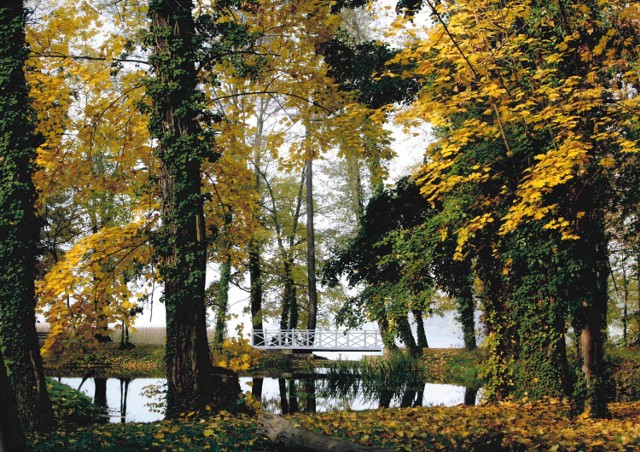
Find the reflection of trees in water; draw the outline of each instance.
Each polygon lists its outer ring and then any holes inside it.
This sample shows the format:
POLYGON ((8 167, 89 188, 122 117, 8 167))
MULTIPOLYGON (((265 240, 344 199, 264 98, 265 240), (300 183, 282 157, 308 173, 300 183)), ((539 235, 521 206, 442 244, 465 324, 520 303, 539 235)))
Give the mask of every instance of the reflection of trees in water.
POLYGON ((304 406, 303 411, 307 413, 316 413, 317 409, 316 400, 316 381, 312 378, 308 378, 303 381, 302 388, 302 394, 304 394, 304 400, 303 398, 304 406))
POLYGON ((289 411, 289 413, 296 413, 300 411, 299 408, 297 390, 295 380, 289 380, 287 385, 288 389, 289 411))
POLYGON ((261 401, 262 399, 262 395, 264 380, 264 378, 260 377, 254 377, 252 380, 252 394, 253 400, 257 401, 261 401))
POLYGON ((287 395, 287 391, 286 380, 283 378, 279 378, 278 380, 280 400, 280 405, 282 414, 289 414, 289 405, 287 395))
MULTIPOLYGON (((114 410, 110 411, 107 400, 107 378, 94 377, 94 385, 95 389, 94 394, 94 405, 100 408, 100 412, 99 423, 107 423, 114 410)), ((126 423, 128 391, 129 385, 132 379, 126 378, 119 378, 120 390, 120 400, 118 413, 120 418, 120 423, 126 423)), ((80 385, 84 384, 85 378, 80 385)))
POLYGON ((474 406, 476 403, 477 396, 478 392, 477 388, 466 387, 465 390, 464 400, 464 404, 470 406, 474 406))
MULTIPOLYGON (((292 379, 278 378, 278 396, 262 398, 263 378, 254 378, 252 392, 255 400, 260 400, 264 411, 272 413, 285 414, 300 412, 314 413, 318 411, 345 410, 350 409, 356 400, 362 403, 388 408, 393 405, 404 407, 416 407, 423 406, 426 383, 414 375, 396 375, 393 381, 369 379, 352 374, 346 375, 328 373, 316 378, 292 379)), ((474 405, 477 393, 477 388, 465 388, 465 404, 474 405)))
POLYGON ((120 423, 126 423, 127 401, 128 397, 128 393, 129 383, 133 380, 129 379, 121 378, 120 381, 120 423))
POLYGON ((401 407, 411 407, 422 406, 425 383, 421 374, 412 372, 359 372, 354 368, 333 368, 326 373, 318 393, 325 397, 334 397, 338 398, 349 397, 357 397, 366 402, 372 402, 377 401, 380 408, 388 408, 395 399, 401 407))
MULTIPOLYGON (((100 378, 96 377, 94 380, 95 389, 94 394, 94 403, 100 410, 99 423, 108 423, 109 419, 109 411, 107 401, 107 378, 100 378)), ((84 383, 84 381, 80 384, 84 383)))
POLYGON ((265 412, 280 414, 290 414, 298 412, 309 413, 316 413, 320 408, 320 411, 343 410, 350 409, 350 402, 342 400, 318 399, 316 395, 317 389, 316 378, 294 379, 278 378, 278 397, 262 397, 263 379, 255 377, 253 381, 252 394, 255 400, 261 400, 262 408, 265 412))

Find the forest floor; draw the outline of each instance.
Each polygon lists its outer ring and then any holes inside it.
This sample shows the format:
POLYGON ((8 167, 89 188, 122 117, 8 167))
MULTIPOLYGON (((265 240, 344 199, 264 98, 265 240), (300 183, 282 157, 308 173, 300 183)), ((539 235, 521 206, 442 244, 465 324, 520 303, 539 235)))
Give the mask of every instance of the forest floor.
MULTIPOLYGON (((640 449, 640 402, 611 403, 611 419, 601 420, 567 416, 568 406, 553 400, 533 404, 521 404, 509 403, 487 406, 396 408, 361 411, 340 411, 310 415, 298 414, 287 417, 294 423, 314 431, 370 447, 397 450, 483 450, 487 451, 540 449, 545 450, 626 450, 631 451, 640 449)), ((259 425, 256 417, 238 416, 223 413, 212 417, 187 416, 183 419, 144 424, 95 424, 82 427, 63 427, 53 433, 32 438, 33 450, 57 451, 62 450, 113 450, 126 451, 149 450, 282 450, 258 433, 259 425)))
MULTIPOLYGON (((602 420, 570 416, 568 404, 554 400, 531 403, 505 403, 498 405, 439 407, 395 408, 360 411, 338 411, 314 414, 297 414, 286 417, 295 424, 335 438, 343 438, 364 446, 397 450, 607 450, 640 450, 640 351, 636 349, 612 349, 610 355, 615 366, 616 389, 620 391, 618 399, 627 401, 610 403, 611 418, 602 420)), ((259 422, 256 416, 236 416, 226 413, 204 417, 192 412, 180 420, 149 423, 109 424, 69 422, 74 409, 67 406, 66 411, 60 414, 61 424, 55 432, 32 437, 32 450, 117 450, 122 451, 145 450, 282 450, 259 433, 259 422)), ((163 350, 159 345, 141 345, 129 350, 118 350, 115 344, 108 344, 98 360, 77 360, 54 373, 77 373, 81 369, 106 376, 156 376, 162 374, 163 350)), ((431 382, 462 384, 476 379, 478 365, 482 360, 482 351, 468 352, 458 349, 429 349, 421 363, 428 369, 431 382)), ((297 365, 302 372, 327 361, 304 359, 292 359, 290 355, 268 354, 251 373, 297 365)))

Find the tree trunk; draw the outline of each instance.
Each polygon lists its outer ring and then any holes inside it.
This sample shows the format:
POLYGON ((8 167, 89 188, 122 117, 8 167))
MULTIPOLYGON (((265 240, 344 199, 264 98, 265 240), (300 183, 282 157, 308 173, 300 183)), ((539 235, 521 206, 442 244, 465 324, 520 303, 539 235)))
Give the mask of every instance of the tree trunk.
MULTIPOLYGON (((549 294, 542 294, 543 289, 534 286, 530 289, 538 293, 536 297, 528 297, 524 291, 515 292, 512 303, 514 316, 519 320, 518 331, 518 339, 519 345, 517 359, 517 365, 514 377, 515 387, 514 394, 517 398, 526 396, 531 400, 543 400, 548 397, 560 399, 571 395, 566 346, 565 332, 566 326, 566 302, 560 300, 549 294)), ((536 270, 530 267, 530 274, 535 274, 536 270)))
POLYGON ((403 392, 400 403, 400 408, 411 408, 416 400, 418 395, 417 391, 413 389, 408 388, 403 392))
POLYGON ((413 310, 412 312, 414 316, 416 322, 417 328, 417 345, 421 350, 429 347, 427 339, 424 325, 423 312, 420 310, 413 310))
POLYGON ((623 326, 623 342, 624 346, 629 346, 628 337, 628 316, 629 294, 629 290, 630 282, 627 273, 627 269, 628 257, 626 253, 627 252, 623 252, 622 272, 623 282, 623 294, 624 298, 622 318, 623 326))
POLYGON ((20 451, 28 451, 25 440, 21 429, 16 408, 15 402, 7 376, 4 360, 0 351, 0 406, 3 406, 0 410, 0 452, 20 451))
POLYGON ((475 350, 477 347, 475 330, 474 307, 474 303, 472 291, 470 286, 468 286, 455 298, 458 310, 459 319, 462 326, 463 334, 463 339, 466 350, 475 350))
POLYGON ((263 414, 258 419, 260 424, 259 433, 263 434, 275 443, 283 446, 287 450, 335 451, 370 451, 375 449, 345 440, 335 439, 328 436, 317 433, 295 425, 280 416, 268 414, 263 414))
MULTIPOLYGON (((640 249, 637 249, 635 253, 636 257, 636 288, 637 308, 636 312, 637 320, 640 324, 640 249)), ((635 345, 640 346, 640 331, 638 331, 636 335, 635 345)))
POLYGON ((478 389, 469 387, 465 387, 464 401, 464 405, 471 406, 475 406, 476 402, 477 395, 478 389))
POLYGON ((287 256, 283 263, 284 282, 283 297, 280 325, 280 329, 283 330, 295 327, 290 323, 292 310, 292 306, 297 305, 296 297, 295 283, 293 277, 292 268, 293 264, 287 256))
POLYGON ((216 313, 216 320, 214 332, 213 345, 214 350, 222 351, 222 346, 226 332, 226 318, 228 310, 230 282, 231 278, 231 265, 228 258, 221 264, 220 271, 220 275, 219 288, 217 296, 216 313))
POLYGON ((301 178, 296 199, 296 206, 290 233, 286 236, 287 242, 287 246, 285 249, 285 243, 278 218, 275 198, 271 189, 269 188, 274 215, 274 219, 277 235, 278 248, 281 255, 283 267, 283 289, 282 308, 280 324, 280 329, 296 328, 298 320, 297 303, 297 293, 293 274, 294 260, 293 256, 298 224, 302 206, 302 197, 305 184, 306 171, 302 171, 301 178))
POLYGON ((417 345, 414 337, 407 317, 405 316, 396 319, 399 334, 400 338, 404 343, 410 356, 416 358, 420 356, 422 351, 417 345))
POLYGON ((582 364, 581 368, 587 385, 587 392, 584 410, 595 417, 601 418, 607 416, 607 407, 605 383, 603 374, 604 340, 602 329, 604 314, 601 306, 594 305, 587 308, 582 309, 581 314, 584 325, 580 332, 579 343, 579 351, 582 364))
POLYGON ((377 322, 378 326, 381 336, 384 347, 384 354, 388 356, 394 352, 398 349, 394 339, 394 335, 390 334, 388 322, 387 318, 382 319, 378 319, 377 322))
POLYGON ((4 356, 10 372, 11 387, 16 401, 17 413, 24 428, 44 430, 53 424, 52 410, 46 387, 35 325, 35 294, 36 256, 40 230, 34 207, 37 195, 32 179, 35 168, 36 149, 41 142, 34 131, 35 114, 30 106, 28 88, 24 72, 24 63, 29 53, 25 43, 25 7, 21 0, 5 0, 0 7, 0 129, 0 246, 2 252, 2 265, 0 269, 0 334, 4 356))
MULTIPOLYGON (((262 311, 263 291, 261 257, 261 248, 260 243, 257 239, 253 238, 249 245, 249 262, 250 294, 250 309, 253 331, 263 330, 263 318, 262 311)), ((255 190, 259 198, 261 193, 261 174, 260 176, 261 153, 263 149, 263 137, 264 117, 266 113, 268 102, 260 98, 260 107, 257 114, 257 127, 256 136, 254 144, 254 160, 255 190)), ((258 207, 252 212, 255 219, 260 223, 260 208, 258 207)))
POLYGON ((299 312, 297 300, 297 290, 295 286, 293 288, 291 301, 290 306, 289 328, 293 329, 297 329, 299 321, 299 312))
POLYGON ((249 266, 250 288, 250 310, 252 321, 252 327, 254 331, 263 329, 262 305, 263 293, 261 263, 259 246, 255 242, 250 245, 249 252, 249 266))
POLYGON ((239 385, 219 371, 215 376, 207 340, 205 302, 206 243, 200 168, 205 158, 214 159, 219 157, 212 149, 210 141, 201 139, 204 133, 199 127, 198 118, 202 108, 199 101, 201 96, 197 89, 197 74, 195 63, 197 51, 195 28, 191 0, 156 0, 149 4, 150 28, 147 43, 153 47, 150 61, 156 77, 147 82, 147 91, 152 99, 153 109, 149 126, 153 137, 158 139, 157 154, 160 160, 160 195, 162 202, 162 225, 155 245, 160 264, 159 269, 164 285, 164 300, 166 307, 167 329, 166 357, 168 390, 166 418, 178 417, 180 413, 203 410, 208 406, 214 410, 235 407, 239 385))
POLYGON ((317 302, 316 266, 315 243, 314 216, 313 195, 313 161, 311 157, 306 160, 306 205, 307 209, 306 213, 307 231, 307 270, 308 292, 308 308, 307 329, 311 330, 315 330, 317 322, 317 302))
POLYGON ((509 397, 513 390, 513 380, 507 376, 513 372, 513 362, 517 349, 518 342, 513 320, 513 315, 508 302, 512 296, 512 288, 504 282, 500 271, 501 265, 500 260, 494 255, 493 250, 488 247, 480 251, 476 267, 483 289, 480 297, 481 307, 484 312, 485 330, 487 334, 487 361, 490 365, 485 373, 484 377, 487 381, 486 389, 489 401, 501 401, 509 397))
POLYGON ((389 408, 391 402, 393 398, 394 393, 392 390, 388 389, 382 389, 380 392, 378 400, 379 402, 379 408, 389 408))
MULTIPOLYGON (((229 254, 228 229, 233 217, 229 210, 223 216, 224 223, 219 247, 224 259, 220 266, 220 276, 215 313, 216 315, 216 321, 214 330, 213 349, 221 352, 227 329, 227 318, 229 302, 229 294, 231 279, 231 259, 229 254)), ((226 210, 226 206, 222 207, 226 210)))
POLYGON ((579 327, 579 353, 583 375, 586 385, 586 391, 584 411, 597 418, 602 418, 608 416, 607 399, 607 380, 604 356, 604 346, 606 341, 607 325, 608 279, 609 275, 607 241, 603 215, 596 209, 591 216, 583 225, 583 235, 576 245, 579 260, 583 262, 584 273, 580 288, 583 302, 577 312, 577 320, 579 327))
POLYGON ((355 215, 356 225, 359 225, 364 214, 364 192, 362 184, 361 168, 361 162, 360 158, 349 153, 346 156, 347 171, 350 197, 352 204, 352 209, 355 215))

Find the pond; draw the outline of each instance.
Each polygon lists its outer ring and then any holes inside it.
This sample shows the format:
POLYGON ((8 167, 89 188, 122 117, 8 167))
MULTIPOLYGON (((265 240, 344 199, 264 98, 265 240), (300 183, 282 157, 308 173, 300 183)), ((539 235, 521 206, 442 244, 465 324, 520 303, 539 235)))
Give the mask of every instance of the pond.
MULTIPOLYGON (((422 406, 475 404, 478 397, 478 390, 454 385, 420 383, 419 387, 389 388, 364 388, 355 380, 351 383, 337 387, 322 375, 307 375, 297 377, 275 378, 241 377, 240 382, 243 391, 252 393, 254 398, 261 400, 265 412, 280 414, 299 412, 323 412, 337 410, 356 410, 375 409, 381 407, 422 406)), ((59 381, 81 391, 94 400, 95 404, 103 408, 109 421, 118 423, 135 422, 153 422, 163 419, 162 409, 162 391, 166 382, 165 378, 138 378, 134 379, 100 378, 58 378, 59 381)))

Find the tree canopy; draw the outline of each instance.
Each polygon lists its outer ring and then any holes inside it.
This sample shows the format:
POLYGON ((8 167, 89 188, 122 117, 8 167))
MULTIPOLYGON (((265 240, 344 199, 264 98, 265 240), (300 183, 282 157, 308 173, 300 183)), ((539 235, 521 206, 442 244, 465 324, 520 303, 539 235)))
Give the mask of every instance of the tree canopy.
POLYGON ((480 329, 488 356, 484 370, 487 399, 569 397, 577 410, 600 417, 607 416, 607 329, 619 324, 625 345, 640 341, 638 181, 640 7, 634 2, 595 0, 542 3, 525 0, 398 1, 393 7, 380 2, 251 0, 115 2, 62 0, 27 3, 29 14, 15 1, 0 7, 0 203, 0 254, 4 261, 0 316, 0 338, 22 423, 39 421, 28 410, 48 405, 33 325, 34 307, 53 326, 42 352, 63 362, 71 354, 94 353, 116 326, 128 330, 161 286, 167 314, 167 368, 169 376, 169 416, 176 416, 188 407, 224 409, 235 404, 233 377, 212 365, 206 330, 207 305, 214 305, 218 348, 224 339, 231 287, 246 289, 253 328, 275 323, 284 329, 342 322, 350 327, 376 320, 390 349, 402 343, 416 356, 428 346, 423 317, 454 307, 462 326, 465 346, 473 350, 480 329), (389 182, 389 161, 407 150, 391 139, 395 128, 411 131, 417 125, 432 130, 418 171, 389 182), (315 288, 316 272, 329 284, 315 288), (12 374, 28 376, 23 386, 12 374))

